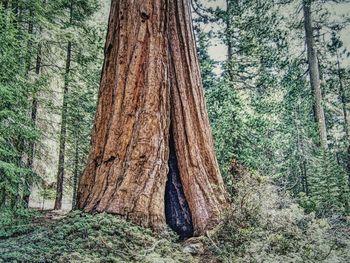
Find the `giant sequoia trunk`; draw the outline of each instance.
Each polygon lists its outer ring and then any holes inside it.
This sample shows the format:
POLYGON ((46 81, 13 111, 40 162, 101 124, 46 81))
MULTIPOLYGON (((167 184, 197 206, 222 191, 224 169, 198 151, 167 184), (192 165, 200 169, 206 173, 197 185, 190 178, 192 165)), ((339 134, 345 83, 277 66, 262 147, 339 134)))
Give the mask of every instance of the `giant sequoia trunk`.
POLYGON ((107 212, 121 215, 141 225, 158 229, 163 228, 166 222, 182 236, 199 235, 215 226, 219 220, 226 202, 223 184, 217 165, 203 93, 188 0, 112 0, 108 34, 105 49, 105 60, 103 69, 91 149, 87 166, 81 178, 78 191, 78 207, 88 212, 107 212))

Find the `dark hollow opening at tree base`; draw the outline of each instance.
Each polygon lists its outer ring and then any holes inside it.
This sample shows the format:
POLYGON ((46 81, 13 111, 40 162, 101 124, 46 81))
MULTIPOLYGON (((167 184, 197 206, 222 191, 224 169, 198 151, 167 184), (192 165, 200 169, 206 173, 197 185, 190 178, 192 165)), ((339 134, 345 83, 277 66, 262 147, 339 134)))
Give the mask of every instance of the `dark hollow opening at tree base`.
POLYGON ((165 199, 165 209, 166 221, 170 228, 176 232, 182 239, 188 238, 193 236, 193 230, 192 217, 190 209, 184 193, 179 171, 176 153, 174 138, 172 132, 170 132, 169 145, 170 152, 169 153, 169 159, 168 164, 169 168, 168 179, 166 184, 165 199))

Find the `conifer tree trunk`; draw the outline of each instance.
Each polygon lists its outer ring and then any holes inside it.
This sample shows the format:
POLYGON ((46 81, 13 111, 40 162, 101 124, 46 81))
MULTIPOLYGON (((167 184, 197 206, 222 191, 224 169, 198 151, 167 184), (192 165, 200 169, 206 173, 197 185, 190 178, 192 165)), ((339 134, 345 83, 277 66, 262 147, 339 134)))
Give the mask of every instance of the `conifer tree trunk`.
MULTIPOLYGON (((303 191, 308 197, 310 193, 309 191, 309 187, 307 169, 307 162, 305 156, 306 156, 305 151, 305 147, 303 139, 301 134, 299 124, 297 120, 298 118, 297 116, 294 120, 296 130, 297 134, 297 147, 300 160, 299 162, 300 172, 300 177, 303 191)), ((297 107, 296 115, 299 117, 300 113, 299 107, 297 107)))
POLYGON ((75 133, 75 137, 74 162, 73 181, 73 189, 72 204, 72 208, 75 209, 76 209, 77 201, 77 191, 79 175, 79 127, 77 127, 75 133))
POLYGON ((320 75, 316 49, 314 40, 312 23, 311 8, 311 0, 303 0, 304 22, 305 35, 306 37, 307 52, 309 71, 310 81, 311 87, 313 91, 314 97, 315 115, 318 125, 319 135, 321 147, 324 151, 328 149, 326 123, 323 105, 322 106, 323 101, 322 97, 320 75))
POLYGON ((233 44, 234 38, 234 32, 232 27, 232 23, 233 19, 232 16, 237 12, 238 4, 239 4, 238 0, 226 0, 226 30, 226 43, 227 47, 228 73, 229 79, 233 84, 235 77, 233 67, 234 63, 233 58, 234 60, 234 48, 233 44))
MULTIPOLYGON (((68 104, 69 80, 71 68, 72 50, 72 42, 68 41, 66 52, 66 61, 64 78, 63 101, 61 116, 60 138, 59 141, 59 155, 57 176, 56 183, 56 196, 54 208, 56 210, 60 210, 62 207, 63 191, 63 187, 65 171, 65 154, 67 134, 67 126, 68 104)), ((72 25, 73 21, 73 1, 71 0, 69 9, 70 15, 69 24, 72 25)))
MULTIPOLYGON (((33 11, 31 7, 29 10, 28 30, 28 34, 29 38, 27 42, 27 52, 28 54, 26 60, 26 71, 25 73, 27 79, 29 76, 31 65, 32 58, 29 54, 31 53, 32 47, 32 37, 34 28, 33 17, 33 11)), ((23 197, 24 205, 28 207, 29 203, 30 191, 30 177, 29 179, 27 174, 24 178, 23 185, 23 197)), ((29 151, 27 163, 29 168, 32 169, 33 167, 31 146, 32 146, 33 142, 30 142, 29 147, 30 151, 29 151)), ((31 113, 32 117, 34 116, 31 113)), ((32 122, 33 126, 34 122, 32 122)))
POLYGON ((71 64, 71 60, 72 44, 69 40, 67 47, 67 53, 66 64, 65 77, 63 95, 63 102, 61 116, 60 141, 59 139, 59 154, 58 167, 56 187, 56 196, 54 208, 56 211, 62 208, 63 191, 63 187, 65 171, 65 150, 66 146, 67 128, 68 101, 69 81, 69 76, 71 64))
MULTIPOLYGON (((165 210, 165 193, 170 164, 170 173, 179 173, 176 185, 181 184, 184 196, 177 196, 176 200, 183 200, 176 204, 169 201, 166 205, 177 206, 182 222, 191 222, 195 236, 215 226, 219 221, 226 203, 224 187, 217 165, 203 93, 188 0, 135 0, 112 0, 108 33, 105 49, 105 59, 102 75, 92 143, 87 166, 80 180, 78 192, 78 207, 88 212, 107 212, 121 215, 141 225, 155 229, 162 229, 166 223, 165 210), (170 155, 170 133, 174 139, 174 155, 170 155)), ((182 235, 182 227, 190 229, 187 223, 171 226, 182 235)), ((177 190, 168 194, 178 194, 177 190)))
MULTIPOLYGON (((34 94, 32 99, 31 120, 33 126, 36 127, 37 123, 37 119, 38 103, 37 94, 34 94)), ((31 142, 29 146, 30 150, 28 160, 28 166, 32 171, 34 168, 35 147, 35 142, 31 142)), ((35 71, 36 75, 40 75, 42 56, 41 52, 42 48, 40 43, 38 46, 36 62, 35 71)), ((24 196, 24 201, 27 206, 29 205, 30 191, 32 185, 29 181, 28 189, 28 193, 24 196)))

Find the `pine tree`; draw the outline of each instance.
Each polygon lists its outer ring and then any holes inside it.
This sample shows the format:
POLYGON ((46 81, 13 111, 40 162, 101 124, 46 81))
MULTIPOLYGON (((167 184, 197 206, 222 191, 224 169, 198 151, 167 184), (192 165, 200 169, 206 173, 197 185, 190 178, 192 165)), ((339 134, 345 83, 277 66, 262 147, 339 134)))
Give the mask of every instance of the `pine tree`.
POLYGON ((319 70, 319 64, 317 54, 317 50, 315 44, 313 26, 312 18, 311 5, 312 1, 308 0, 304 0, 303 3, 304 19, 305 37, 306 41, 308 62, 310 79, 310 84, 313 91, 314 96, 315 118, 318 124, 319 135, 320 139, 320 143, 323 150, 327 151, 328 149, 326 123, 323 105, 323 101, 321 87, 321 82, 319 70))
MULTIPOLYGON (((68 35, 68 40, 66 44, 66 48, 65 69, 63 74, 64 78, 63 95, 63 99, 61 111, 61 119, 59 141, 59 150, 56 193, 56 196, 54 209, 58 210, 62 208, 62 203, 64 187, 65 172, 66 164, 65 166, 66 159, 65 155, 66 151, 68 115, 69 115, 68 108, 68 102, 70 94, 69 94, 71 83, 72 68, 74 61, 73 53, 78 47, 79 39, 74 39, 72 36, 68 35)), ((64 8, 68 14, 65 26, 66 26, 65 30, 79 26, 83 27, 86 21, 94 12, 97 8, 97 3, 93 0, 89 1, 73 0, 65 0, 61 2, 61 8, 64 8)))
MULTIPOLYGON (((28 194, 30 184, 33 180, 34 174, 26 161, 26 156, 30 156, 30 146, 39 138, 39 133, 32 124, 28 115, 29 101, 29 94, 31 94, 33 86, 29 82, 27 76, 27 67, 22 66, 23 58, 28 56, 27 49, 23 48, 23 44, 30 40, 19 25, 17 6, 18 3, 15 1, 11 3, 16 6, 14 14, 10 8, 4 9, 0 4, 0 25, 4 30, 0 30, 0 60, 1 73, 0 76, 0 99, 1 103, 0 108, 0 173, 1 179, 0 202, 0 206, 5 207, 17 208, 23 206, 23 200, 28 194)), ((5 3, 5 7, 9 5, 5 3)))

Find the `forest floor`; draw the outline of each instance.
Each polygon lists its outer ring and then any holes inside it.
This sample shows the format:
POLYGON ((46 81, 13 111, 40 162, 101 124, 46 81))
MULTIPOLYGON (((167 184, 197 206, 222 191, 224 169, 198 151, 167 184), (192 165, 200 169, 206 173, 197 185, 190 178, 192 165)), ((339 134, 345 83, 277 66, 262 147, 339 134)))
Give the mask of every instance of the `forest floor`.
POLYGON ((198 238, 192 238, 182 242, 173 231, 167 229, 160 233, 154 233, 150 230, 135 225, 117 216, 108 214, 86 214, 78 211, 70 212, 45 211, 39 212, 28 212, 27 208, 22 214, 0 214, 0 262, 107 262, 174 263, 178 262, 195 263, 214 263, 219 262, 232 263, 259 263, 263 262, 272 263, 341 263, 350 262, 350 218, 340 214, 331 218, 319 218, 313 213, 306 213, 287 193, 283 194, 273 185, 259 175, 247 175, 233 183, 231 208, 226 211, 222 223, 204 237, 198 238), (20 219, 27 216, 26 220, 20 219))
POLYGON ((47 211, 41 213, 28 224, 9 227, 0 230, 0 262, 150 262, 154 263, 169 262, 216 262, 206 251, 200 239, 191 239, 181 243, 175 234, 168 230, 158 234, 130 223, 116 216, 104 214, 90 215, 79 212, 68 212, 47 211))

